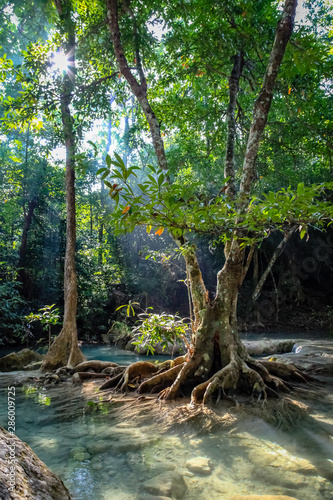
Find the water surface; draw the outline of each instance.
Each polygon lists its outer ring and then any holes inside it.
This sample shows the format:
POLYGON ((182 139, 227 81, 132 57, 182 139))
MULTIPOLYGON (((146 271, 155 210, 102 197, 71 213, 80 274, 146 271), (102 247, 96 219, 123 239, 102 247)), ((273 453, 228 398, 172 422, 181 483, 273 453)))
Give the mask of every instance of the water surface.
MULTIPOLYGON (((145 497, 144 481, 164 471, 174 469, 183 475, 188 488, 183 500, 227 500, 235 494, 283 494, 302 500, 328 500, 333 498, 333 442, 331 429, 333 429, 333 385, 330 381, 320 389, 320 397, 312 411, 315 421, 294 427, 290 433, 277 429, 257 417, 249 417, 241 421, 235 426, 204 433, 188 424, 165 432, 161 423, 148 418, 145 422, 120 414, 113 405, 101 402, 107 397, 102 395, 99 404, 82 398, 81 389, 69 383, 57 387, 44 389, 36 388, 32 380, 22 387, 17 387, 16 408, 17 435, 31 446, 36 453, 64 482, 75 500, 136 500, 140 495, 145 497), (186 461, 196 457, 209 458, 211 471, 208 475, 190 472, 186 461), (315 422, 323 422, 326 430, 319 430, 315 422)), ((108 359, 124 365, 143 358, 112 347, 93 346, 84 351, 88 358, 108 359)), ((7 409, 5 388, 19 373, 1 374, 0 422, 5 427, 7 409)), ((91 399, 97 402, 99 396, 95 394, 91 399)), ((20 376, 25 377, 30 374, 20 372, 20 376)))

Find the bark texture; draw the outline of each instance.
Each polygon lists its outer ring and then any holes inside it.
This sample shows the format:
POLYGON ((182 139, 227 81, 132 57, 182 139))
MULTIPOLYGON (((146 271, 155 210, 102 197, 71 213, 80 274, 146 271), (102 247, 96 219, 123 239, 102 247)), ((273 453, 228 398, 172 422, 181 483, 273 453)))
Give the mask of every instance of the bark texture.
POLYGON ((244 58, 242 53, 235 55, 233 67, 229 80, 229 102, 227 110, 227 136, 226 153, 224 174, 226 178, 230 177, 226 185, 226 193, 230 199, 233 199, 236 194, 234 164, 234 151, 235 145, 236 125, 235 112, 239 87, 239 82, 244 62, 244 58))
POLYGON ((38 202, 38 198, 34 197, 29 203, 27 212, 24 208, 24 225, 21 238, 21 243, 19 252, 18 271, 18 278, 22 285, 22 294, 27 300, 31 300, 33 295, 32 285, 28 270, 26 266, 27 256, 28 236, 31 226, 34 212, 37 206, 38 202))
POLYGON ((69 107, 75 86, 75 27, 71 15, 71 0, 56 0, 55 2, 61 23, 66 34, 66 42, 64 46, 64 51, 68 58, 68 68, 63 80, 63 85, 60 99, 61 113, 66 154, 66 245, 64 279, 64 312, 63 327, 59 335, 53 343, 42 365, 42 371, 51 370, 64 365, 73 367, 85 360, 84 356, 78 346, 76 319, 77 303, 77 283, 75 263, 76 231, 75 179, 74 161, 75 151, 75 134, 73 126, 73 118, 69 107))
POLYGON ((254 105, 253 114, 246 150, 243 167, 243 171, 240 188, 240 194, 244 197, 245 207, 246 205, 246 200, 249 196, 255 175, 255 163, 260 144, 260 140, 266 125, 268 114, 272 101, 274 88, 278 72, 281 65, 287 44, 291 36, 293 30, 297 3, 297 0, 286 0, 281 18, 278 24, 274 41, 268 64, 261 89, 254 105))

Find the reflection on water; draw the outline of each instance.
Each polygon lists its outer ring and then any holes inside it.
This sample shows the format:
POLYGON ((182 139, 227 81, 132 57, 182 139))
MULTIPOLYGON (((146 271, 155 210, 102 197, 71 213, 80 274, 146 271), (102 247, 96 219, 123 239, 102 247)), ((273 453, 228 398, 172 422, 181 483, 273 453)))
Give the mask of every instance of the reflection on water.
MULTIPOLYGON (((80 389, 71 384, 45 389, 34 387, 33 382, 21 388, 17 388, 16 409, 17 435, 29 444, 39 457, 57 474, 61 477, 75 500, 134 500, 147 497, 147 481, 163 473, 157 483, 165 480, 166 475, 177 472, 185 479, 187 490, 183 500, 227 500, 235 494, 266 494, 285 495, 304 500, 328 500, 333 498, 333 438, 333 417, 332 384, 328 384, 323 388, 320 403, 315 405, 317 421, 323 422, 328 432, 320 431, 312 423, 301 424, 289 433, 276 429, 257 417, 248 418, 241 421, 234 427, 203 434, 195 432, 189 425, 166 432, 158 424, 148 420, 144 424, 124 418, 109 405, 102 401, 88 403, 82 398, 80 389), (197 469, 189 465, 194 457, 199 462, 197 469)), ((113 359, 121 364, 133 362, 135 355, 128 353, 113 351, 113 359)), ((3 425, 6 420, 6 391, 1 389, 0 419, 3 425)), ((10 374, 2 377, 7 386, 10 374)), ((98 357, 103 359, 104 351, 98 357)), ((97 357, 94 351, 92 357, 97 357)))

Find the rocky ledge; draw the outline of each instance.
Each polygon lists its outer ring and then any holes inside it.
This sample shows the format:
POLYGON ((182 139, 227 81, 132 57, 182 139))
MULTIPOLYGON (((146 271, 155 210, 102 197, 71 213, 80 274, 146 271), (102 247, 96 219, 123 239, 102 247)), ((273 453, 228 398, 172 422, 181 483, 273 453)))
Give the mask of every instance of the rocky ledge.
POLYGON ((61 480, 53 473, 49 469, 37 456, 26 443, 22 441, 16 436, 11 434, 0 426, 0 499, 5 500, 71 500, 71 496, 61 480))

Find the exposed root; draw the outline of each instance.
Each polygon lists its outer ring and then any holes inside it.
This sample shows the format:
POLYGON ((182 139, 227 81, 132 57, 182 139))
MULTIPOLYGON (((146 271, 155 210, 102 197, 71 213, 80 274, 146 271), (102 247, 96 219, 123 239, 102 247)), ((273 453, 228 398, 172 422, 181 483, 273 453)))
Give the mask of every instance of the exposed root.
MULTIPOLYGON (((208 374, 206 358, 199 354, 194 354, 189 360, 184 356, 156 364, 144 361, 137 362, 127 367, 122 367, 112 364, 105 368, 99 376, 110 375, 111 379, 106 381, 99 389, 103 390, 113 388, 125 393, 129 390, 137 390, 138 394, 149 393, 159 393, 158 400, 174 400, 182 390, 186 394, 192 388, 191 399, 191 406, 193 407, 199 404, 206 405, 213 401, 227 400, 237 406, 242 402, 266 402, 268 397, 278 399, 280 398, 280 393, 289 393, 293 388, 289 381, 303 383, 313 379, 293 366, 281 363, 255 360, 242 351, 230 349, 230 363, 208 377, 204 376, 208 374)), ((77 366, 85 368, 101 362, 88 362, 77 366)), ((83 373, 82 378, 93 377, 94 373, 85 377, 83 373)))
POLYGON ((196 386, 193 390, 191 396, 191 404, 198 404, 200 399, 203 398, 203 404, 205 404, 211 397, 214 392, 220 387, 222 391, 224 397, 226 397, 225 390, 231 388, 235 388, 238 380, 238 372, 237 365, 234 360, 225 367, 218 372, 213 375, 210 379, 196 386))
POLYGON ((161 395, 162 398, 168 400, 174 400, 179 393, 181 385, 183 384, 188 377, 191 377, 200 365, 203 359, 203 355, 194 354, 188 361, 188 362, 184 364, 176 379, 173 383, 172 386, 165 391, 165 394, 161 395))
POLYGON ((123 374, 123 372, 121 372, 113 377, 102 385, 99 389, 101 391, 115 387, 116 387, 119 382, 122 378, 123 374))
POLYGON ((79 364, 73 369, 73 373, 86 371, 93 370, 97 372, 101 372, 104 369, 108 367, 118 367, 119 365, 115 363, 107 361, 92 360, 90 361, 86 361, 79 364))
POLYGON ((77 374, 80 378, 82 380, 90 379, 105 378, 107 377, 107 374, 102 373, 88 372, 76 372, 77 374))
POLYGON ((136 385, 140 384, 142 380, 150 376, 154 373, 156 373, 158 369, 158 365, 147 362, 141 362, 139 361, 127 367, 123 374, 121 379, 118 384, 116 388, 123 392, 127 392, 128 387, 129 383, 136 383, 136 385))
POLYGON ((184 363, 175 366, 166 371, 161 372, 145 381, 141 383, 138 389, 139 394, 146 392, 157 392, 153 390, 155 387, 160 386, 166 385, 172 383, 176 378, 179 373, 182 369, 184 365, 184 363))
POLYGON ((264 361, 260 361, 260 364, 267 369, 270 374, 287 380, 293 380, 304 383, 308 381, 313 381, 314 379, 310 376, 304 373, 299 371, 296 367, 290 364, 286 364, 277 362, 264 361))

